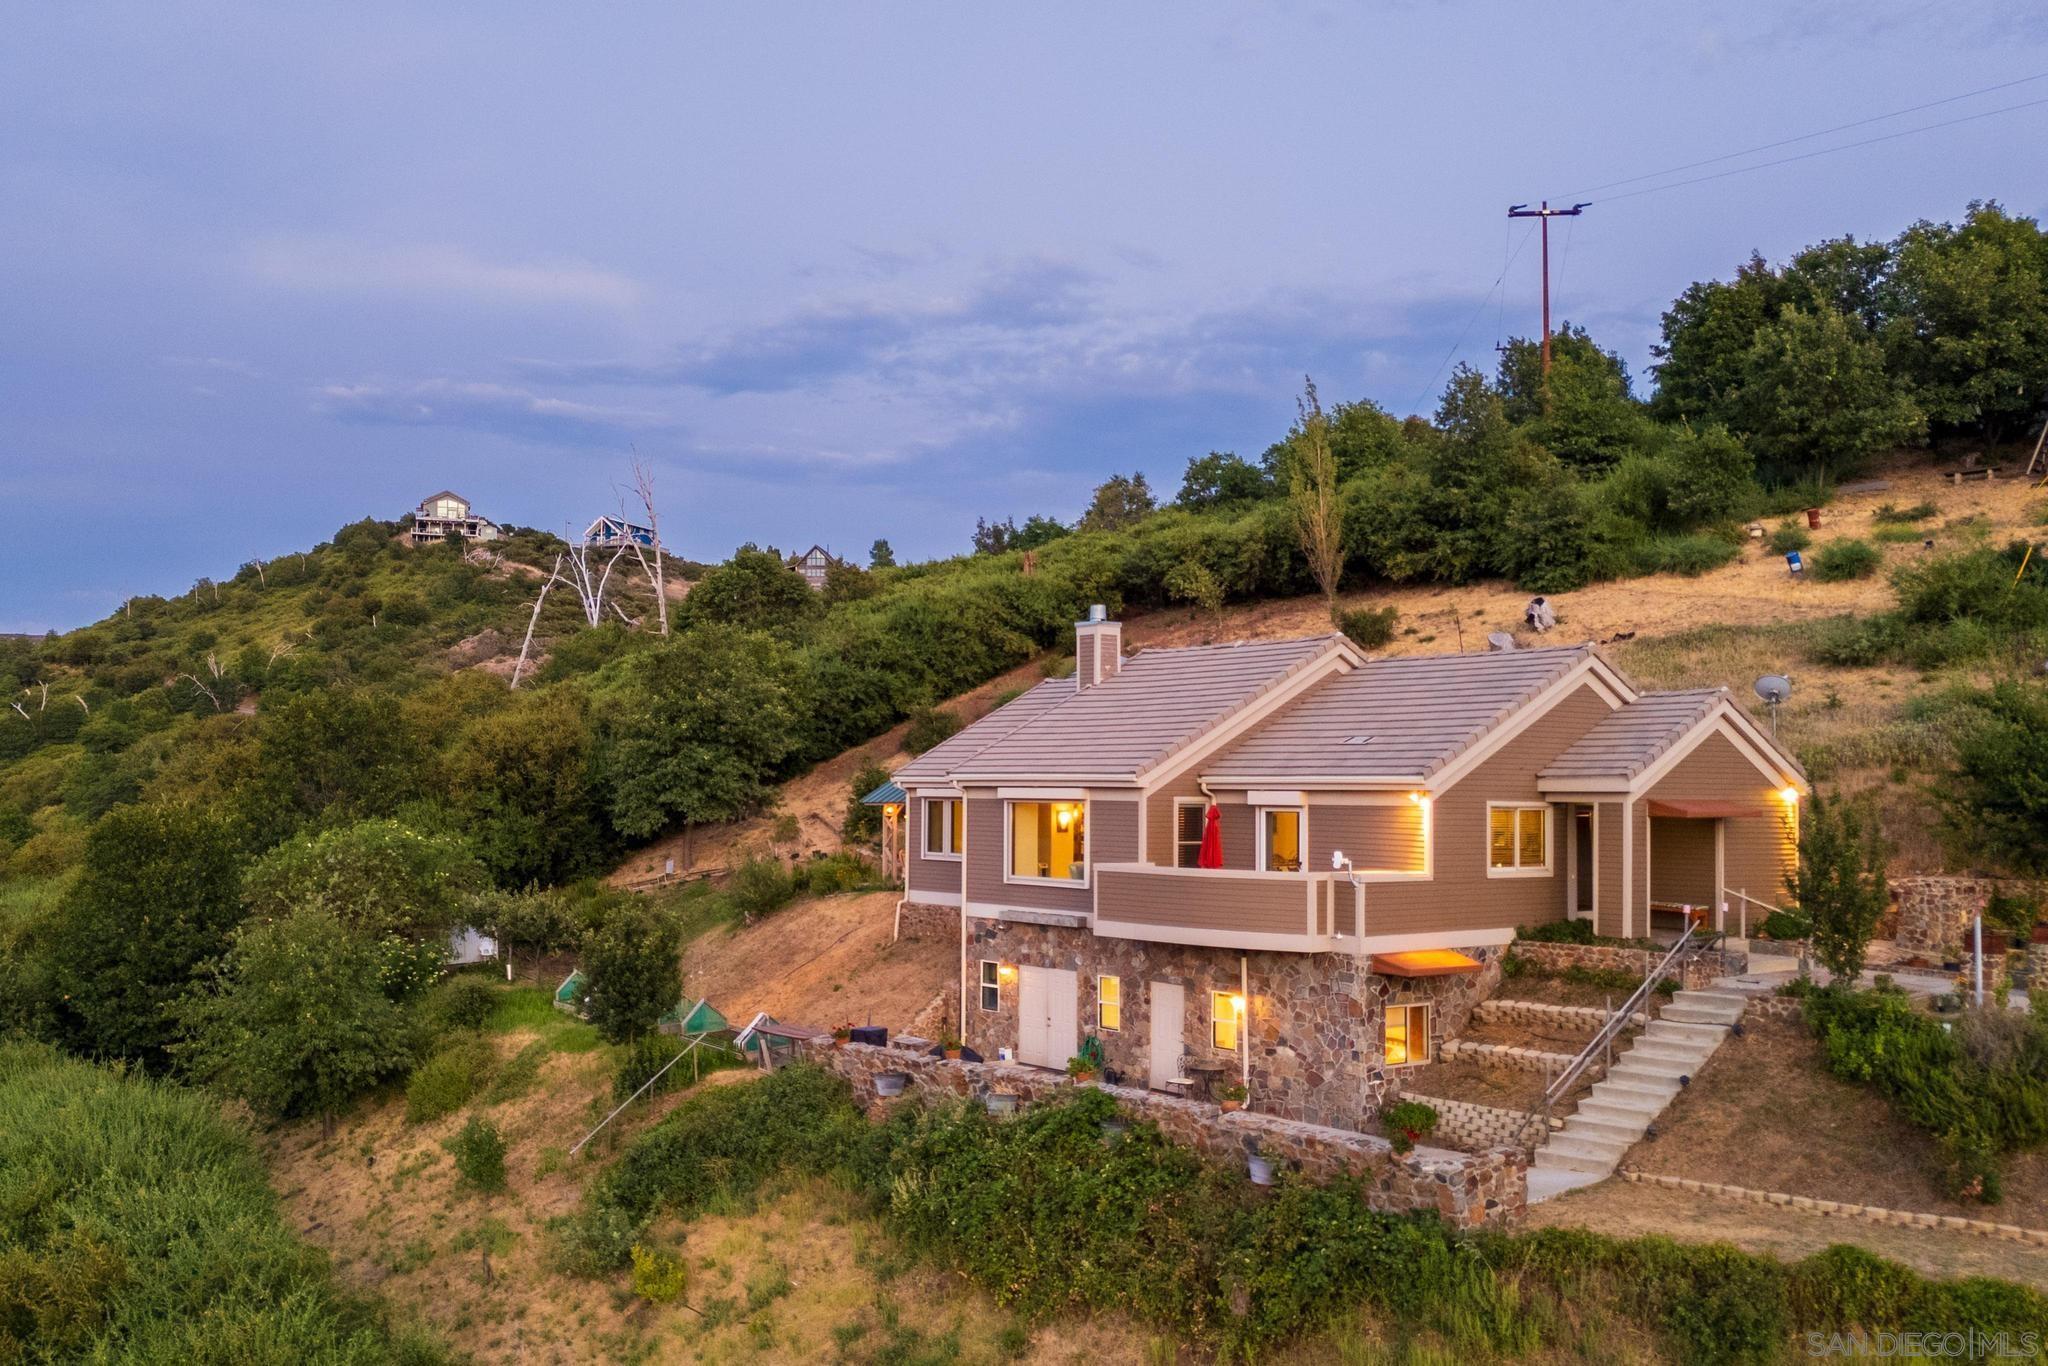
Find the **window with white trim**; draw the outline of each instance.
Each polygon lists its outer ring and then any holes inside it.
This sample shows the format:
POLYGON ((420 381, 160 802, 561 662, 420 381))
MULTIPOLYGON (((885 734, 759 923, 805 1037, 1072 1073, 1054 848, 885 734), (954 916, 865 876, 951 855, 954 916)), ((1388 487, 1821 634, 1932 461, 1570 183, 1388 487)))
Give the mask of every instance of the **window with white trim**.
POLYGON ((1549 872, 1550 867, 1550 830, 1551 808, 1547 805, 1488 804, 1488 870, 1490 875, 1549 872))
POLYGON ((1427 1003, 1391 1004, 1387 1008, 1384 1036, 1384 1058, 1386 1066, 1401 1066, 1425 1063, 1430 1060, 1430 1007, 1427 1003))
POLYGON ((1306 814, 1304 809, 1299 807, 1260 808, 1258 867, 1264 871, 1299 872, 1304 867, 1306 814))
POLYGON ((1099 975, 1097 979, 1097 999, 1098 1029, 1103 1032, 1116 1032, 1120 1030, 1121 1018, 1121 983, 1119 977, 1112 975, 1099 975))
POLYGON ((986 1013, 1000 1010, 1000 967, 998 962, 991 960, 981 960, 980 965, 979 1008, 986 1013))
POLYGON ((1199 799, 1179 799, 1175 806, 1175 867, 1194 868, 1199 866, 1200 849, 1205 825, 1207 803, 1199 799))
POLYGON ((1009 804, 1009 853, 1008 876, 1011 880, 1041 880, 1078 883, 1086 882, 1086 803, 1079 801, 1014 801, 1009 804))
POLYGON ((961 854, 964 829, 964 803, 962 799, 927 799, 924 804, 925 812, 925 851, 928 856, 945 857, 957 857, 961 854))
POLYGON ((1234 993, 1214 991, 1210 992, 1212 1021, 1211 1034, 1212 1046, 1220 1050, 1233 1052, 1238 1049, 1243 1021, 1242 997, 1234 993))

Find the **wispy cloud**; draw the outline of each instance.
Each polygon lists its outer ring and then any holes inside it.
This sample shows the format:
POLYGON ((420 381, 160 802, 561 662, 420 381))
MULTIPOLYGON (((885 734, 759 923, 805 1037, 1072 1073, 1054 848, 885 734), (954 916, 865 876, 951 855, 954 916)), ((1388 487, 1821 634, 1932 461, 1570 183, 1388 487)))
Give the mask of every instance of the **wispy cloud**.
POLYGON ((300 291, 349 294, 378 293, 449 296, 499 304, 565 306, 620 310, 634 306, 643 294, 638 284, 626 276, 579 261, 525 262, 489 261, 462 247, 439 245, 378 246, 341 240, 285 239, 252 244, 243 254, 241 265, 251 277, 269 285, 300 291))
POLYGON ((530 442, 587 446, 616 446, 640 433, 677 430, 673 422, 656 412, 573 402, 499 384, 436 379, 395 385, 371 383, 327 385, 317 392, 316 409, 347 421, 385 425, 458 427, 487 431, 530 442))
POLYGON ((158 363, 168 368, 199 371, 212 374, 232 375, 250 379, 260 378, 260 371, 249 362, 236 358, 201 355, 167 355, 159 358, 158 363))

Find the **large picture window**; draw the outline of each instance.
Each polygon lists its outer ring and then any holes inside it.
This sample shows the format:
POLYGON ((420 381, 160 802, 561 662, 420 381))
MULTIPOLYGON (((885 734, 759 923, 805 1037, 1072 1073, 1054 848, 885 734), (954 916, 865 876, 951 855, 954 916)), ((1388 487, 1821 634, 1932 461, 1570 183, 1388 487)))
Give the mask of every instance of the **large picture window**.
POLYGON ((1401 1066, 1428 1062, 1430 1057, 1429 1004, 1390 1005, 1387 1009, 1384 1043, 1385 1064, 1389 1066, 1401 1066))
POLYGON ((1304 857, 1305 811, 1301 808, 1262 808, 1260 812, 1260 868, 1266 871, 1283 872, 1301 872, 1304 857))
POLYGON ((964 829, 964 802, 960 799, 928 799, 925 803, 925 851, 927 855, 941 857, 957 857, 961 854, 964 829))
POLYGON ((1496 804, 1489 807, 1488 868, 1492 875, 1548 872, 1550 867, 1550 807, 1496 804))
POLYGON ((1086 880, 1086 806, 1081 801, 1016 801, 1010 805, 1010 877, 1014 879, 1036 879, 1078 883, 1086 880))

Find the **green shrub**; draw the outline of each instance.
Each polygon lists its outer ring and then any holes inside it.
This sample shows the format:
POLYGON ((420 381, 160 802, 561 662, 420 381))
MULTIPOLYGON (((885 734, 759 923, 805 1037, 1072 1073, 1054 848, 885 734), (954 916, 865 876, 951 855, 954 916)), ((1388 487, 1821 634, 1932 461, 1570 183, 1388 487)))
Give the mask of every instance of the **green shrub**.
POLYGON ((1633 546, 1629 553, 1631 572, 1638 574, 1673 573, 1694 578, 1726 564, 1739 554, 1738 546, 1722 538, 1705 534, 1667 535, 1649 537, 1633 546))
POLYGON ((526 1094, 538 1078, 540 1068, 551 1050, 547 1040, 534 1040, 526 1045, 497 1071, 482 1094, 481 1103, 485 1105, 501 1104, 526 1094))
POLYGON ((1405 1100, 1386 1107, 1381 1113, 1382 1126, 1396 1152, 1404 1154, 1412 1150, 1416 1143, 1425 1139, 1433 1133, 1439 1119, 1438 1112, 1432 1107, 1419 1101, 1405 1100))
POLYGON ((1391 606, 1342 612, 1339 616, 1338 624, 1343 634, 1363 649, 1382 648, 1392 640, 1398 620, 1398 610, 1391 606))
POLYGON ((406 1087, 407 1121, 413 1124, 431 1122, 461 1109, 489 1080, 497 1059, 490 1042, 480 1036, 465 1035, 453 1038, 412 1072, 406 1087))
POLYGON ((630 1250, 632 1267, 631 1282, 634 1293, 652 1304, 667 1304, 679 1298, 686 1288, 687 1271, 684 1263, 674 1255, 663 1250, 650 1248, 635 1243, 630 1250))
POLYGON ((1517 927, 1515 934, 1517 939, 1530 942, 1592 944, 1597 937, 1591 919, 1579 920, 1561 920, 1545 922, 1532 926, 1517 927))
POLYGON ((961 717, 954 711, 928 707, 913 711, 903 741, 904 749, 913 754, 921 754, 937 745, 959 731, 963 725, 961 717))
POLYGON ((727 892, 732 905, 750 922, 779 910, 793 900, 797 893, 796 880, 789 868, 779 858, 750 856, 742 861, 733 874, 727 892))
POLYGON ((1797 551, 1803 551, 1810 546, 1812 538, 1807 528, 1799 523, 1788 521, 1780 524, 1770 534, 1767 542, 1771 551, 1781 556, 1797 551))
POLYGON ((458 1133, 446 1142, 461 1180, 467 1187, 486 1192, 502 1191, 506 1185, 505 1145, 497 1126, 490 1121, 473 1115, 458 1133))
POLYGON ((482 1029, 495 1007, 498 992, 489 980, 474 974, 462 974, 447 980, 436 989, 430 1003, 431 1017, 441 1030, 475 1031, 482 1029))
POLYGON ((676 1069, 668 1065, 683 1052, 684 1043, 675 1036, 656 1033, 643 1036, 632 1043, 620 1059, 612 1081, 614 1100, 623 1101, 635 1094, 667 1066, 668 1071, 649 1093, 658 1094, 675 1089, 689 1079, 688 1069, 682 1069, 680 1081, 676 1069))
POLYGON ((1872 576, 1882 561, 1881 552, 1867 542, 1859 539, 1844 539, 1830 543, 1814 555, 1810 571, 1815 579, 1824 582, 1840 582, 1872 576))
POLYGON ((810 859, 792 870, 791 875, 794 888, 804 894, 816 896, 849 892, 875 883, 878 875, 874 867, 854 852, 844 850, 825 857, 810 859))
POLYGON ((1812 927, 1807 917, 1792 909, 1773 909, 1757 927, 1757 934, 1765 938, 1782 941, 1803 940, 1811 934, 1812 927))
POLYGON ((1931 503, 1922 502, 1905 508, 1900 508, 1890 503, 1883 504, 1873 512, 1873 520, 1880 524, 1914 523, 1925 520, 1935 515, 1940 510, 1931 503))

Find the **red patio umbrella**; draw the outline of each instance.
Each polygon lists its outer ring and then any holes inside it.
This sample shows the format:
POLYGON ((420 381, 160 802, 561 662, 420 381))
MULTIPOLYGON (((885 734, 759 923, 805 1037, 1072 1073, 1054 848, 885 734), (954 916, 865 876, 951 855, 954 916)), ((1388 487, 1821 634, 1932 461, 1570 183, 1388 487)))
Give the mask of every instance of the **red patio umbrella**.
POLYGON ((1213 801, 1206 809, 1204 815, 1204 826, 1198 856, 1198 867, 1206 869, 1220 869, 1224 866, 1220 828, 1220 810, 1213 801))

